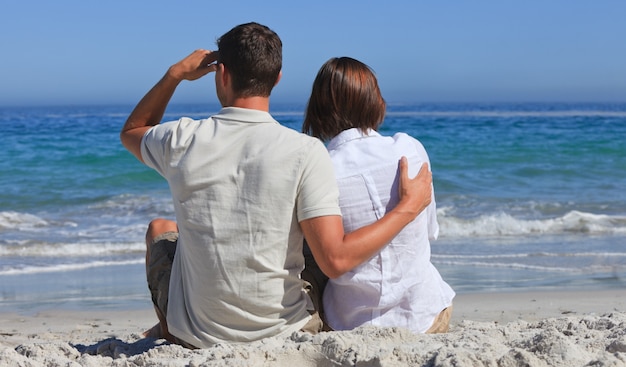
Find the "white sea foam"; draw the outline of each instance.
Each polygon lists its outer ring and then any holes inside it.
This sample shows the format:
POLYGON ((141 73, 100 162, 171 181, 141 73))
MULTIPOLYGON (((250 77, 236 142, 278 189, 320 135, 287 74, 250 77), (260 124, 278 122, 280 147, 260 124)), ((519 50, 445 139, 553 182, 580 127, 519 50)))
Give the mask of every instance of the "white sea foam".
POLYGON ((506 268, 510 269, 531 270, 545 271, 564 272, 570 272, 577 269, 576 268, 566 267, 544 266, 520 263, 510 263, 488 262, 475 261, 471 262, 463 261, 437 261, 437 264, 440 264, 452 266, 474 267, 495 268, 506 268))
POLYGON ((0 246, 0 256, 37 257, 79 257, 102 256, 109 256, 131 254, 141 254, 145 253, 145 244, 137 242, 133 243, 59 243, 52 244, 48 243, 24 243, 21 241, 17 243, 11 243, 0 246))
POLYGON ((626 234, 626 217, 587 213, 578 211, 571 211, 560 217, 539 219, 524 219, 516 218, 507 213, 486 214, 473 218, 459 218, 450 214, 449 208, 438 209, 438 218, 440 225, 440 237, 457 237, 512 236, 542 234, 584 233, 591 234, 626 234))
POLYGON ((98 267, 106 267, 128 265, 143 264, 146 259, 140 258, 138 259, 116 261, 94 261, 77 263, 65 264, 44 265, 38 266, 32 265, 20 267, 5 267, 4 269, 0 269, 0 276, 7 275, 20 275, 33 274, 46 273, 63 272, 81 270, 98 267))
POLYGON ((624 272, 626 269, 624 265, 599 263, 597 264, 589 264, 585 266, 567 266, 566 264, 556 265, 547 265, 526 263, 522 262, 472 261, 467 261, 463 259, 457 260, 444 259, 439 256, 433 256, 433 262, 437 265, 444 265, 459 268, 493 268, 519 270, 526 270, 547 272, 588 274, 593 273, 607 273, 624 272))
POLYGON ((12 211, 4 211, 0 213, 0 230, 5 229, 27 229, 32 228, 45 227, 49 225, 47 221, 37 216, 31 214, 12 211))
POLYGON ((484 260, 489 259, 507 259, 528 258, 551 257, 592 257, 603 258, 607 257, 616 258, 614 257, 626 258, 626 253, 622 252, 591 252, 569 253, 554 253, 542 252, 540 253, 524 253, 502 254, 483 254, 479 255, 465 254, 441 254, 433 255, 433 257, 443 261, 452 260, 457 260, 461 259, 465 260, 478 259, 484 260))

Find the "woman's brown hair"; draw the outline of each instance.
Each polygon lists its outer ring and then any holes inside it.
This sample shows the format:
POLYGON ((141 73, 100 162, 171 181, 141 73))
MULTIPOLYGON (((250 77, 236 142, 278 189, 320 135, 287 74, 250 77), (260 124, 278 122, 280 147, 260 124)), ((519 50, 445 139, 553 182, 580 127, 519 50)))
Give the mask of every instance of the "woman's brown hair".
POLYGON ((352 128, 358 128, 365 132, 369 129, 377 130, 385 115, 386 104, 381 94, 374 72, 364 63, 349 57, 342 57, 329 59, 320 69, 313 84, 311 95, 307 105, 302 131, 324 141, 328 141, 343 131, 352 128))

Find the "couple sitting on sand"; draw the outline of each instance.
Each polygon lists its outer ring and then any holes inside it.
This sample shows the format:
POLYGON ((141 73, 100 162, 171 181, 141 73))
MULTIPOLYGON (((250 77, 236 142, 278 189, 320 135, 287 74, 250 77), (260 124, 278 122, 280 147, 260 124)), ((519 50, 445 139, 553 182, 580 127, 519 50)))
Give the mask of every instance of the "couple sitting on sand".
POLYGON ((325 63, 317 75, 307 108, 303 129, 312 137, 281 126, 269 113, 269 96, 282 74, 282 43, 277 34, 261 24, 249 23, 235 27, 217 40, 218 51, 197 50, 169 68, 160 81, 148 92, 131 113, 120 134, 123 145, 141 161, 158 172, 169 182, 177 220, 155 219, 148 226, 146 264, 148 282, 159 323, 145 334, 197 349, 225 342, 245 342, 302 331, 345 330, 365 324, 405 327, 415 332, 446 332, 454 293, 430 262, 430 239, 437 238, 438 230, 427 155, 421 143, 405 134, 384 137, 375 132, 385 116, 385 105, 372 70, 352 58, 334 58, 325 63), (180 81, 198 79, 214 71, 216 94, 223 108, 215 115, 199 121, 186 118, 160 124, 166 108, 180 81))

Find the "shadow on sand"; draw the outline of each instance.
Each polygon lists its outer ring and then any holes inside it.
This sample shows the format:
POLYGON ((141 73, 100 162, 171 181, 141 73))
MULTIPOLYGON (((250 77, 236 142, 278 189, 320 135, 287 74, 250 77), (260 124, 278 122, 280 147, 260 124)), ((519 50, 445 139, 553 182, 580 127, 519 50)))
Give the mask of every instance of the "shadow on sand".
POLYGON ((165 339, 143 338, 131 343, 125 342, 116 338, 109 338, 90 345, 81 345, 83 344, 72 345, 82 354, 106 356, 116 359, 122 357, 129 357, 141 354, 149 350, 162 345, 170 345, 165 339))

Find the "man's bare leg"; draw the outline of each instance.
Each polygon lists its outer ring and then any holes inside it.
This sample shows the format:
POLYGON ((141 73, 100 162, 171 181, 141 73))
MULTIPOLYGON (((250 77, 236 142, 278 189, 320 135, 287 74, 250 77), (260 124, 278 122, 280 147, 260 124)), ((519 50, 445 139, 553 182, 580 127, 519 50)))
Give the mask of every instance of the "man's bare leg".
MULTIPOLYGON (((153 244, 153 240, 160 235, 169 232, 178 232, 178 228, 176 222, 169 220, 159 218, 150 222, 146 234, 146 267, 149 263, 150 250, 149 247, 153 244)), ((144 337, 157 338, 163 338, 171 342, 175 342, 175 338, 170 334, 168 330, 166 318, 159 309, 155 305, 154 308, 159 322, 151 328, 143 333, 144 337)))

